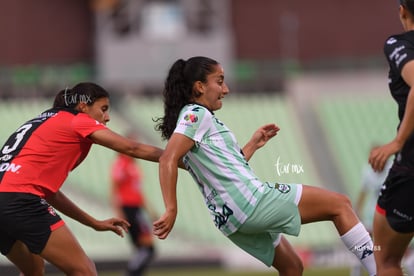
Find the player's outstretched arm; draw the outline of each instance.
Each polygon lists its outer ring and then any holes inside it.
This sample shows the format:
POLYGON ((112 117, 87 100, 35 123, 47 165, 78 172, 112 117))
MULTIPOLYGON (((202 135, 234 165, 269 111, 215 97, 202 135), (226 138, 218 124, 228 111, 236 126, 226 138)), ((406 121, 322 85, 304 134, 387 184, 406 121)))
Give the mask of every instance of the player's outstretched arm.
POLYGON ((127 233, 130 226, 130 225, 126 220, 119 218, 108 218, 110 219, 102 220, 97 220, 93 228, 97 231, 111 231, 118 235, 122 237, 124 237, 124 233, 127 233))
POLYGON ((58 190, 58 192, 46 198, 49 204, 50 204, 59 211, 69 217, 77 221, 98 231, 112 231, 118 235, 123 236, 123 231, 126 232, 128 231, 129 224, 126 220, 117 218, 113 218, 105 220, 97 220, 84 211, 80 208, 73 202, 62 192, 58 190))
POLYGON ((158 162, 163 150, 160 148, 150 145, 138 142, 118 134, 109 129, 104 129, 102 130, 98 130, 92 133, 90 137, 94 142, 118 152, 128 155, 132 157, 146 160, 156 162, 158 162))
MULTIPOLYGON (((104 146, 113 150, 130 156, 136 158, 154 162, 159 162, 160 157, 164 150, 152 145, 141 143, 125 137, 116 133, 109 129, 105 129, 96 131, 90 135, 90 138, 97 144, 104 146)), ((179 168, 185 169, 181 159, 178 164, 179 168)))
POLYGON ((249 161, 251 157, 252 157, 256 150, 262 147, 272 138, 277 135, 277 134, 280 129, 279 127, 274 124, 268 124, 261 127, 253 133, 252 137, 251 138, 247 144, 242 149, 244 154, 247 161, 249 161))

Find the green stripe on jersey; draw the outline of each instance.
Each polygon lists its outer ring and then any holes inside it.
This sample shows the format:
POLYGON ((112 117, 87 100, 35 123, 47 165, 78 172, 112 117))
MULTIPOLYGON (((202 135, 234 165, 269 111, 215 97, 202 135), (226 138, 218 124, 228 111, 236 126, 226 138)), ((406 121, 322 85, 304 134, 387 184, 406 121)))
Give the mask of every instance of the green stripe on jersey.
POLYGON ((206 204, 210 212, 217 227, 226 235, 234 233, 253 211, 263 191, 263 183, 259 181, 244 157, 233 133, 206 108, 196 104, 187 105, 182 109, 178 119, 177 126, 174 132, 183 134, 191 139, 195 141, 195 146, 184 156, 184 162, 188 170, 198 185, 205 199, 206 204))

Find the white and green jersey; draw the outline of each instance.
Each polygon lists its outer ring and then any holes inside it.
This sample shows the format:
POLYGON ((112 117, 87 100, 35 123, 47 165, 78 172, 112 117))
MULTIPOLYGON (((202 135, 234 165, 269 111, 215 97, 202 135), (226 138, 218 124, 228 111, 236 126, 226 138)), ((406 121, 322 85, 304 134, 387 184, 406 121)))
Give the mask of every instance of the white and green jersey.
POLYGON ((191 104, 183 107, 180 113, 175 131, 175 133, 180 133, 190 138, 195 141, 195 146, 185 155, 183 160, 186 167, 198 185, 205 199, 206 204, 212 216, 216 226, 227 236, 235 232, 253 211, 264 190, 264 185, 259 180, 247 162, 237 142, 233 133, 206 108, 200 105, 195 104, 191 104))

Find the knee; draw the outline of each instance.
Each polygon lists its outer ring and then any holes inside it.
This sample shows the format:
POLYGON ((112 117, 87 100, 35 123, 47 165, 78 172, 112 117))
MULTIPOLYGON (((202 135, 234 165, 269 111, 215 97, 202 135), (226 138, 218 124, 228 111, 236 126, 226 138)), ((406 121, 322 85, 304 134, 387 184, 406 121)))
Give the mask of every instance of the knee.
POLYGON ((91 259, 87 258, 88 259, 82 262, 78 262, 76 265, 76 267, 72 267, 71 269, 65 269, 65 271, 64 272, 69 275, 83 275, 94 276, 98 275, 97 272, 95 264, 91 259))
POLYGON ((85 267, 83 269, 85 270, 85 274, 81 274, 84 275, 89 275, 94 276, 98 275, 97 272, 96 266, 94 262, 89 258, 88 257, 88 262, 86 262, 85 267))
POLYGON ((286 274, 289 275, 296 275, 297 272, 298 275, 302 275, 304 270, 304 267, 302 262, 299 258, 296 262, 295 261, 292 267, 292 273, 296 273, 294 274, 286 274))
POLYGON ((289 264, 284 265, 286 266, 281 266, 277 269, 279 273, 280 276, 296 276, 303 275, 304 267, 302 261, 299 259, 294 259, 296 260, 292 260, 289 264))
POLYGON ((333 202, 335 202, 335 203, 332 207, 334 211, 338 214, 344 214, 353 213, 352 205, 351 201, 349 197, 343 194, 337 193, 335 193, 333 202))
POLYGON ((273 264, 273 266, 279 273, 279 275, 284 276, 286 275, 291 276, 302 275, 304 270, 304 267, 301 259, 296 253, 292 255, 287 256, 289 257, 288 258, 284 258, 280 260, 276 258, 273 264))
POLYGON ((377 270, 380 272, 393 270, 394 269, 399 271, 401 269, 401 265, 402 257, 396 256, 395 255, 391 256, 378 256, 378 254, 376 254, 375 257, 377 266, 377 270))
POLYGON ((19 275, 20 276, 42 276, 46 273, 45 272, 44 266, 35 266, 37 267, 32 267, 30 271, 21 271, 19 275))
POLYGON ((45 261, 41 258, 36 257, 31 261, 26 262, 25 266, 19 266, 20 272, 19 276, 43 276, 45 273, 45 261))

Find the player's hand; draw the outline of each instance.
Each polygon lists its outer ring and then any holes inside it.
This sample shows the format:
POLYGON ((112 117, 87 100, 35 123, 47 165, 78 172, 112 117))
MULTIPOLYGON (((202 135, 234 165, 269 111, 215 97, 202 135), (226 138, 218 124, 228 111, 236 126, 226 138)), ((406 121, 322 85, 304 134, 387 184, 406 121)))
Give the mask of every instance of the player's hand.
POLYGON ((94 229, 97 231, 111 231, 122 237, 124 237, 124 233, 127 233, 130 226, 130 225, 126 220, 118 218, 110 218, 110 219, 99 221, 98 220, 95 226, 94 224, 94 229))
POLYGON ((268 124, 261 127, 257 130, 255 132, 252 137, 250 141, 255 144, 257 148, 261 148, 262 147, 272 138, 277 135, 277 134, 280 129, 277 125, 273 124, 268 124))
POLYGON ((393 141, 389 143, 384 145, 372 148, 371 153, 370 151, 369 159, 368 161, 374 171, 379 172, 381 172, 384 168, 386 162, 390 156, 398 152, 401 148, 401 146, 397 143, 393 141))
POLYGON ((172 211, 166 211, 158 220, 153 223, 153 231, 156 236, 160 239, 164 239, 167 238, 173 227, 175 222, 177 213, 172 211))

